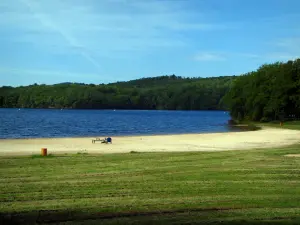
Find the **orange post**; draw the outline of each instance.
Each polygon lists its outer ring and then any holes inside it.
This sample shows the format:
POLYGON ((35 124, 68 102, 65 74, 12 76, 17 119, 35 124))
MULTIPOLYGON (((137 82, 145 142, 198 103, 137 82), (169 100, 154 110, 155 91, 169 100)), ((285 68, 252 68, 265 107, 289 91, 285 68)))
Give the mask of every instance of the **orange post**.
POLYGON ((283 125, 281 121, 280 124, 281 127, 283 125))
POLYGON ((47 148, 41 148, 41 155, 43 156, 47 156, 47 148))

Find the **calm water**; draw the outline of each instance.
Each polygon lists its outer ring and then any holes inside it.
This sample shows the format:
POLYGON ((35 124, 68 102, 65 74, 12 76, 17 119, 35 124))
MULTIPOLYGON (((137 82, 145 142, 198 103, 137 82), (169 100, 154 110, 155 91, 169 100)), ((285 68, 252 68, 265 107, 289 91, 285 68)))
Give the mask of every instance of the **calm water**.
POLYGON ((19 138, 42 137, 67 137, 90 136, 112 136, 135 135, 170 134, 191 133, 227 132, 232 130, 227 126, 227 122, 230 118, 227 112, 219 111, 148 111, 112 110, 61 110, 17 109, 0 109, 0 138, 19 138))

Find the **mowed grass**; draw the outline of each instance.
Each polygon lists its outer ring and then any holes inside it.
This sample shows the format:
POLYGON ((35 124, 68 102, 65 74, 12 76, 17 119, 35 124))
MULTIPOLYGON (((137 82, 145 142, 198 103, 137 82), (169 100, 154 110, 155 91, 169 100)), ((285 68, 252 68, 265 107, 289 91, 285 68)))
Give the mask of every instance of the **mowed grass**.
POLYGON ((279 224, 300 224, 300 157, 286 157, 285 154, 300 154, 299 146, 278 149, 218 152, 168 153, 138 153, 95 155, 83 154, 54 156, 48 157, 0 157, 0 198, 1 224, 102 224, 279 224))
POLYGON ((275 122, 263 123, 255 124, 258 126, 266 126, 271 127, 282 128, 287 129, 300 130, 300 121, 287 121, 282 123, 282 127, 280 124, 280 122, 275 122))

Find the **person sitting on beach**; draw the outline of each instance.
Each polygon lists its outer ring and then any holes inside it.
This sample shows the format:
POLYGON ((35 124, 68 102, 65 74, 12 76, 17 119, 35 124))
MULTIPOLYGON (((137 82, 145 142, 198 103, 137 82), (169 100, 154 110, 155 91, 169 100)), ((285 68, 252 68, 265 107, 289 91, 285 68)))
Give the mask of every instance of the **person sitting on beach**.
POLYGON ((105 138, 102 142, 103 143, 107 143, 105 144, 110 143, 112 144, 112 138, 110 137, 105 138))

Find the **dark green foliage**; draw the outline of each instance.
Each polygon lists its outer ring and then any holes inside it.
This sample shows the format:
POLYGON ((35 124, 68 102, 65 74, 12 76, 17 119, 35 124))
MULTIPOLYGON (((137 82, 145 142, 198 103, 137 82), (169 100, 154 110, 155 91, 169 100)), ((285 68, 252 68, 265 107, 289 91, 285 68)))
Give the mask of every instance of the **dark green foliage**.
POLYGON ((225 109, 220 102, 221 99, 229 89, 235 77, 199 78, 183 78, 172 75, 150 78, 146 78, 125 82, 120 82, 106 85, 100 84, 101 85, 70 83, 64 83, 53 85, 33 85, 15 88, 9 87, 4 87, 0 88, 0 107, 7 108, 61 108, 84 109, 132 109, 191 110, 212 110, 225 109))
POLYGON ((0 107, 9 108, 19 107, 20 108, 60 108, 83 109, 137 109, 182 110, 212 110, 229 109, 234 120, 242 120, 267 122, 275 120, 295 119, 300 117, 300 59, 283 63, 279 62, 272 64, 267 64, 260 67, 257 71, 248 73, 239 77, 231 76, 226 77, 204 78, 184 78, 174 75, 140 79, 127 82, 119 82, 105 85, 100 83, 100 85, 76 83, 64 83, 53 85, 39 85, 35 84, 30 86, 13 88, 5 86, 0 89, 0 107))
POLYGON ((234 84, 230 90, 222 100, 227 104, 233 118, 237 120, 248 120, 266 122, 277 120, 282 121, 288 119, 294 120, 295 119, 300 118, 300 59, 283 63, 279 62, 261 66, 258 70, 239 77, 239 78, 235 80, 234 84))

